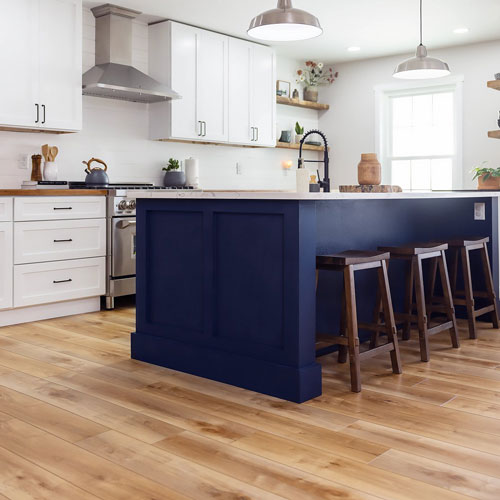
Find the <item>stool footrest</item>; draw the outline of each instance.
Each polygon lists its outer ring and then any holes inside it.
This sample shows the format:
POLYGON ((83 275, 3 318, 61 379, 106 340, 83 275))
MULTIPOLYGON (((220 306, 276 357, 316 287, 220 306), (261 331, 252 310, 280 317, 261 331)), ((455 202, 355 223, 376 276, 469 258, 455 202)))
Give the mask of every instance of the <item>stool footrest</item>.
POLYGON ((429 335, 434 335, 441 332, 452 328, 453 326, 453 321, 448 321, 448 322, 440 324, 431 328, 428 328, 427 333, 429 335))
POLYGON ((474 316, 477 317, 481 316, 487 313, 489 313, 495 310, 495 306, 492 304, 490 305, 489 305, 474 311, 474 316))
POLYGON ((376 347, 360 353, 360 359, 372 357, 385 352, 392 351, 395 349, 394 344, 393 342, 389 342, 389 343, 376 347))

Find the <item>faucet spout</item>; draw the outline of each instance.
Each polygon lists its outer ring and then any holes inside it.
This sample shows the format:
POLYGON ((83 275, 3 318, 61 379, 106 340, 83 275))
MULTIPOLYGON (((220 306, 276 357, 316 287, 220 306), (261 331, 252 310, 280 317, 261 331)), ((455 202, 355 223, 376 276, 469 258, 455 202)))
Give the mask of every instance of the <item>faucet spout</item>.
POLYGON ((309 162, 324 163, 324 176, 323 180, 319 180, 319 184, 323 191, 324 192, 330 192, 329 164, 329 159, 328 142, 325 134, 319 130, 314 129, 309 131, 305 134, 300 142, 298 164, 298 168, 303 168, 303 162, 309 162), (318 160, 303 160, 302 155, 303 145, 305 140, 308 136, 313 134, 317 134, 322 138, 324 145, 324 157, 322 161, 318 160))

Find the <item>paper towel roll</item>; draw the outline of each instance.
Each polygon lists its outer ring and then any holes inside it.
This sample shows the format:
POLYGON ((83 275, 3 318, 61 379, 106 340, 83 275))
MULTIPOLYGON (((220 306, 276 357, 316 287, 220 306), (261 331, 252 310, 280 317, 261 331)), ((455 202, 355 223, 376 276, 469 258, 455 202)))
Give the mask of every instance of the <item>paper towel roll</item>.
POLYGON ((199 187, 199 160, 191 157, 187 159, 186 158, 185 162, 186 184, 194 187, 199 187))

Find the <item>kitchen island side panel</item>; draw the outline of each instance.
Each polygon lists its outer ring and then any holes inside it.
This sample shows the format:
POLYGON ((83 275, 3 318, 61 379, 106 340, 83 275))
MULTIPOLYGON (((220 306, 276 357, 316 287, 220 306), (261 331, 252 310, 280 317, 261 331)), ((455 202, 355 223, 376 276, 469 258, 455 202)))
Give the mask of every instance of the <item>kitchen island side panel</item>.
POLYGON ((315 203, 307 201, 194 200, 142 200, 138 200, 137 256, 137 330, 132 337, 132 354, 133 358, 291 400, 301 402, 321 394, 321 370, 315 359, 315 276, 316 232, 315 203))

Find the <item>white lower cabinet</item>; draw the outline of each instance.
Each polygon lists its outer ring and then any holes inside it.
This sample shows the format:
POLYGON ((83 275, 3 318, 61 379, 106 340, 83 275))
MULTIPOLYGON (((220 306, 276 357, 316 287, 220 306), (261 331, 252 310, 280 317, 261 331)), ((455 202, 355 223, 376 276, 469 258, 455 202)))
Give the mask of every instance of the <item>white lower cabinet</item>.
POLYGON ((13 243, 12 228, 12 222, 0 222, 0 310, 11 308, 13 303, 13 290, 12 283, 13 277, 12 254, 13 243))
POLYGON ((22 264, 102 256, 106 254, 106 219, 86 219, 82 220, 67 220, 27 222, 15 222, 14 237, 14 264, 22 264))
POLYGON ((62 197, 50 197, 46 196, 34 197, 27 196, 15 198, 14 207, 14 221, 35 221, 79 219, 102 218, 106 217, 106 200, 104 196, 98 196, 78 197, 74 196, 62 197))
POLYGON ((20 265, 14 267, 14 307, 20 307, 103 295, 105 291, 105 257, 20 265))

